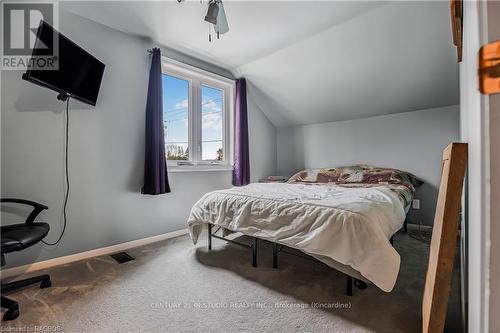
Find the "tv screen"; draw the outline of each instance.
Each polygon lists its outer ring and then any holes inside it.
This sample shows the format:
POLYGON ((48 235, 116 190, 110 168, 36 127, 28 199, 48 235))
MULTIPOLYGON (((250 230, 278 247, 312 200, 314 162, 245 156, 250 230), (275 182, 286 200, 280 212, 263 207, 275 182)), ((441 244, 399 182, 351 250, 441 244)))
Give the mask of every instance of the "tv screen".
POLYGON ((97 99, 104 71, 105 65, 86 51, 58 32, 48 23, 41 21, 37 34, 37 38, 34 46, 31 60, 26 73, 23 75, 23 79, 51 89, 65 95, 69 94, 73 98, 77 99, 85 103, 95 106, 97 99), (55 66, 56 69, 44 68, 35 66, 37 57, 45 57, 48 53, 56 55, 55 66))

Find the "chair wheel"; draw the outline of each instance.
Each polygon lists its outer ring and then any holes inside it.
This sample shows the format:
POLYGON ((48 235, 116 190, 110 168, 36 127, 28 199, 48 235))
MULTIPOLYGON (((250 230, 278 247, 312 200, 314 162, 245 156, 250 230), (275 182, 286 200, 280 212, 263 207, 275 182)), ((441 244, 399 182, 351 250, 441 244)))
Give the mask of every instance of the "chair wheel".
POLYGON ((4 321, 8 321, 16 319, 19 315, 19 309, 17 308, 13 309, 11 309, 5 312, 3 319, 4 321))
POLYGON ((51 287, 51 280, 49 279, 45 280, 43 280, 40 285, 41 290, 42 289, 51 287))
POLYGON ((367 284, 363 281, 358 279, 355 279, 354 282, 355 286, 359 289, 365 289, 367 288, 367 284))

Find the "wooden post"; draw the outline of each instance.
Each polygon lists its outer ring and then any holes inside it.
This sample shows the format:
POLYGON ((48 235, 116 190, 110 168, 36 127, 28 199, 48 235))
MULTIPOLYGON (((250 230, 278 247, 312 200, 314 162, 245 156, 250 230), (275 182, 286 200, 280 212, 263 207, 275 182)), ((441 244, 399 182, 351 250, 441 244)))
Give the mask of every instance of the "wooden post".
POLYGON ((443 332, 452 276, 454 258, 456 250, 462 191, 467 160, 467 143, 451 143, 443 152, 441 179, 433 228, 428 267, 425 284, 422 309, 423 314, 422 333, 436 333, 443 332))

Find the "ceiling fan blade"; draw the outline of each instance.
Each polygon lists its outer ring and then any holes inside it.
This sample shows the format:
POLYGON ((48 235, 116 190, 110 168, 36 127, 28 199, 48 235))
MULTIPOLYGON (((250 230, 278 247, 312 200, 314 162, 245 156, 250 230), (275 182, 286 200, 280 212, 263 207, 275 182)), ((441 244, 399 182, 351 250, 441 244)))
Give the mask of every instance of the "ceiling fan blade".
POLYGON ((229 28, 224 8, 222 1, 220 1, 219 3, 218 1, 219 9, 219 10, 217 18, 217 22, 214 26, 216 32, 220 34, 228 33, 229 29, 229 28))

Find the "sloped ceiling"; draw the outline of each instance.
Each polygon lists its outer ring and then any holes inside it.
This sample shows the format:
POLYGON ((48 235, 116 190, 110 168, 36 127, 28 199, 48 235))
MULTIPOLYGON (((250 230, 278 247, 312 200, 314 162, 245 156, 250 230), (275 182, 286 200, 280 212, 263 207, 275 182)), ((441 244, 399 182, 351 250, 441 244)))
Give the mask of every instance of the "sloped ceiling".
POLYGON ((68 2, 60 5, 63 9, 116 29, 135 35, 148 37, 161 44, 227 69, 237 76, 245 76, 248 81, 249 95, 276 126, 284 126, 343 120, 458 104, 458 69, 452 44, 448 1, 420 2, 386 2, 364 1, 334 2, 290 1, 228 1, 224 3, 231 31, 212 43, 208 43, 208 25, 203 20, 206 10, 206 0, 202 5, 198 1, 179 3, 175 1, 133 2, 120 1, 102 2, 68 2))

